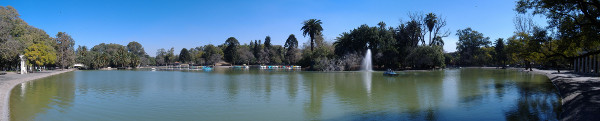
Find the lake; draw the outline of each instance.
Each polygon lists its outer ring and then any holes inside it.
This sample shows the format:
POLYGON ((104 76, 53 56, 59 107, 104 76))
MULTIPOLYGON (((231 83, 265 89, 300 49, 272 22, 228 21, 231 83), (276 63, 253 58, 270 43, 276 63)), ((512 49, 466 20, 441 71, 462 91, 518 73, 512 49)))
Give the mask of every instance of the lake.
POLYGON ((317 72, 297 71, 217 69, 209 72, 199 71, 75 71, 24 83, 16 86, 12 91, 10 97, 10 112, 11 120, 19 121, 26 120, 97 120, 101 121, 126 120, 162 121, 167 120, 204 120, 208 121, 225 120, 251 120, 255 121, 274 120, 403 120, 556 120, 560 111, 560 99, 555 88, 546 76, 526 73, 512 70, 486 69, 457 69, 430 71, 415 71, 397 72, 401 75, 394 77, 383 76, 383 72, 317 72))

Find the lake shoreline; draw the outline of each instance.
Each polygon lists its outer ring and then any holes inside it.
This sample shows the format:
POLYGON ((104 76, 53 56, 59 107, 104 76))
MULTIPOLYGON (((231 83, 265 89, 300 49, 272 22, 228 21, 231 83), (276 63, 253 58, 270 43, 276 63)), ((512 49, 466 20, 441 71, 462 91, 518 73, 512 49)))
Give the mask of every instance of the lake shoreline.
POLYGON ((17 85, 26 82, 34 80, 51 76, 60 74, 77 70, 78 69, 67 69, 63 70, 59 70, 45 71, 33 73, 24 74, 24 75, 14 73, 10 73, 5 75, 0 76, 0 116, 0 121, 9 121, 10 119, 9 108, 10 94, 13 88, 17 85))
POLYGON ((516 70, 527 73, 530 73, 546 75, 552 83, 557 89, 560 97, 561 97, 561 104, 562 110, 559 117, 559 120, 563 121, 596 120, 600 118, 600 115, 597 114, 600 109, 600 77, 595 77, 587 75, 583 75, 574 73, 568 70, 564 70, 559 73, 555 70, 545 70, 533 69, 533 71, 526 70, 523 68, 509 68, 516 70))
POLYGON ((596 77, 592 77, 568 72, 564 72, 558 73, 554 70, 540 70, 534 69, 532 72, 534 73, 547 75, 550 80, 558 89, 561 97, 562 111, 560 115, 559 120, 563 121, 582 120, 596 120, 600 118, 600 115, 597 114, 600 109, 600 78, 596 77))
MULTIPOLYGON (((563 70, 559 74, 557 70, 546 70, 532 69, 532 71, 526 70, 523 68, 506 68, 509 69, 516 70, 521 72, 537 74, 546 75, 554 86, 556 87, 561 98, 561 112, 558 119, 562 121, 568 121, 591 120, 600 119, 600 115, 597 114, 600 109, 600 77, 596 77, 574 73, 569 70, 563 70)), ((500 69, 495 67, 464 67, 467 68, 496 69, 500 69)))
MULTIPOLYGON (((600 110, 600 78, 581 75, 572 73, 566 70, 559 73, 555 70, 545 70, 533 69, 533 71, 529 71, 522 68, 507 68, 512 70, 516 70, 521 72, 546 75, 554 86, 556 87, 561 98, 561 109, 558 119, 562 121, 579 120, 591 120, 600 118, 597 111, 600 110)), ((6 121, 10 120, 9 107, 9 101, 11 90, 17 85, 21 83, 43 78, 76 70, 76 69, 48 71, 26 74, 27 75, 9 74, 0 76, 0 105, 0 112, 1 114, 0 121, 6 121)), ((495 67, 478 67, 485 69, 495 69, 495 67)), ((470 68, 478 68, 476 67, 467 67, 470 68)))

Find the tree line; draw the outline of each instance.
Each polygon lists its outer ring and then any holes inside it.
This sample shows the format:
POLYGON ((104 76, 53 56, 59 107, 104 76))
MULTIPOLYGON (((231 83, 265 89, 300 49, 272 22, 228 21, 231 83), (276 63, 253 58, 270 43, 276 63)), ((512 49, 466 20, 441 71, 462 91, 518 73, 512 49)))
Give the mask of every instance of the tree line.
POLYGON ((11 6, 0 6, 0 68, 3 70, 16 70, 19 66, 20 59, 19 55, 24 55, 28 65, 37 69, 47 66, 54 67, 66 68, 72 65, 75 61, 75 56, 73 47, 74 45, 74 41, 69 34, 62 32, 58 32, 54 37, 50 37, 44 30, 28 25, 25 21, 21 19, 16 9, 11 6))
POLYGON ((300 28, 304 36, 311 38, 306 43, 299 43, 295 35, 291 34, 286 40, 284 45, 272 45, 270 36, 266 36, 264 40, 249 40, 249 44, 243 44, 234 37, 227 38, 223 44, 217 45, 210 44, 192 48, 183 48, 177 55, 174 48, 166 49, 158 49, 155 57, 151 57, 146 54, 140 43, 134 41, 125 46, 117 44, 99 44, 89 49, 83 45, 73 49, 74 40, 66 33, 60 32, 54 37, 48 36, 43 30, 27 25, 19 16, 15 9, 9 6, 1 8, 0 39, 0 64, 4 70, 16 68, 19 54, 24 54, 27 58, 29 64, 33 66, 55 66, 64 68, 75 63, 81 63, 92 69, 107 67, 134 67, 150 65, 169 65, 177 62, 195 65, 213 65, 217 63, 224 62, 234 65, 300 65, 311 70, 329 71, 356 70, 363 58, 366 51, 371 50, 373 54, 373 64, 376 69, 426 69, 443 68, 449 66, 520 66, 528 68, 537 67, 569 68, 572 59, 589 55, 600 54, 599 27, 598 1, 519 0, 515 10, 520 13, 513 20, 516 29, 513 35, 506 38, 498 38, 492 41, 482 33, 471 28, 459 29, 455 34, 459 38, 456 52, 445 53, 442 47, 445 44, 443 38, 450 35, 450 31, 445 28, 446 22, 443 16, 433 13, 409 13, 409 19, 396 26, 388 26, 382 21, 377 26, 361 25, 347 32, 343 32, 332 42, 326 41, 322 35, 322 21, 317 19, 310 19, 303 22, 300 28), (549 26, 545 27, 534 24, 529 15, 545 15, 549 20, 549 26))
POLYGON ((600 2, 592 0, 571 1, 549 0, 518 0, 515 9, 519 14, 515 17, 513 21, 515 28, 514 34, 506 39, 499 38, 493 43, 486 37, 483 34, 469 28, 456 31, 459 38, 457 45, 457 52, 449 53, 446 54, 446 63, 454 65, 467 66, 496 66, 503 67, 507 65, 512 66, 524 67, 530 70, 535 67, 549 69, 557 69, 560 73, 560 69, 570 69, 572 65, 573 59, 593 55, 600 54, 600 25, 600 10, 600 2), (541 15, 547 17, 549 25, 545 27, 537 25, 533 21, 529 15, 541 15))

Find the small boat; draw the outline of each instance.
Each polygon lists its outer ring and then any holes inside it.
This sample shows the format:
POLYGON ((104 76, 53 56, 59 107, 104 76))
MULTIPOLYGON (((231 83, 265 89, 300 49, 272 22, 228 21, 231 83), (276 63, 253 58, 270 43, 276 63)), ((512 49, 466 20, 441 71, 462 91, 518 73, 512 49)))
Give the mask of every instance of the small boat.
POLYGON ((398 76, 399 74, 395 72, 390 69, 387 70, 387 71, 382 74, 385 76, 398 76))

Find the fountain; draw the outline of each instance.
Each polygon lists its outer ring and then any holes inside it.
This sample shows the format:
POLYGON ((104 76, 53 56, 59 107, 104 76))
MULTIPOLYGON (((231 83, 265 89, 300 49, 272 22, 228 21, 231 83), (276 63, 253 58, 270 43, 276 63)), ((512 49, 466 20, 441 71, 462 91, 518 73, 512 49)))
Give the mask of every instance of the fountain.
POLYGON ((371 51, 372 50, 368 49, 362 62, 361 69, 361 71, 372 71, 372 56, 371 51))
POLYGON ((361 66, 361 70, 363 73, 363 79, 366 91, 369 97, 371 93, 371 89, 372 73, 372 56, 371 51, 372 50, 368 49, 362 62, 361 66))

